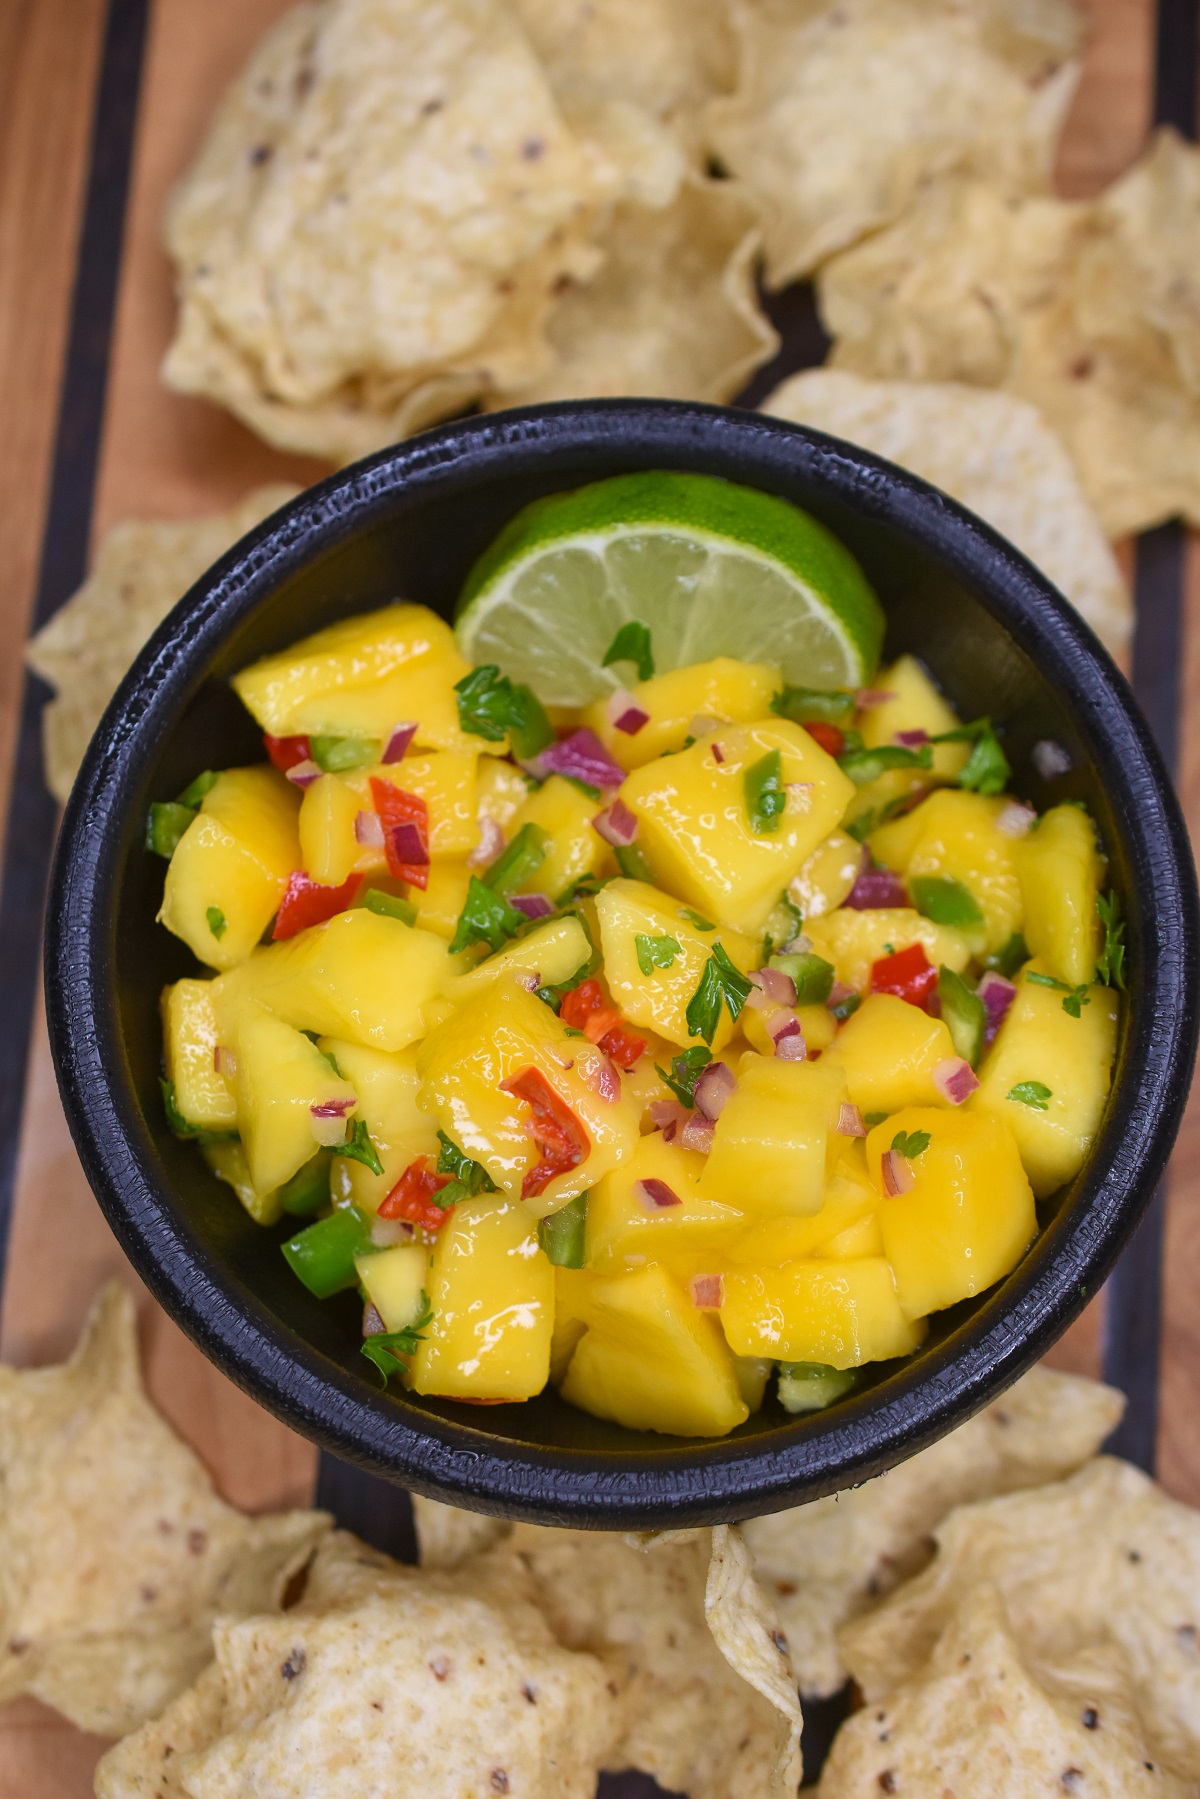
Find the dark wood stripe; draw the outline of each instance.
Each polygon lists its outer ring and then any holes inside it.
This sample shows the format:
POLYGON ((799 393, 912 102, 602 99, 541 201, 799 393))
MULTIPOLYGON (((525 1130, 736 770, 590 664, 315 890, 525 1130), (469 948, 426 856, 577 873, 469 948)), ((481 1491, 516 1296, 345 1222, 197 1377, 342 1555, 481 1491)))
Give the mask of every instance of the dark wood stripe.
MULTIPOLYGON (((80 236, 33 621, 35 630, 61 606, 85 576, 148 13, 148 0, 111 0, 95 101, 88 179, 80 236)), ((4 1267, 18 1154, 31 1025, 40 970, 42 921, 46 881, 55 834, 56 808, 44 782, 39 717, 48 689, 32 676, 26 678, 19 722, 0 891, 0 1037, 0 1276, 4 1267)))

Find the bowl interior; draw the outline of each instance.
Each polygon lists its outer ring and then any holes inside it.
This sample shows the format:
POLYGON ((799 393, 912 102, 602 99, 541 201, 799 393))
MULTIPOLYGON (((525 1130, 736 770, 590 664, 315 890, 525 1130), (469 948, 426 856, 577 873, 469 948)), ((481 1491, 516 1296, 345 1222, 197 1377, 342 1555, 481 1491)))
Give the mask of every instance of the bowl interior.
MULTIPOLYGON (((859 557, 888 614, 887 654, 916 653, 966 720, 988 714, 1002 727, 1016 792, 1041 807, 1066 799, 1084 800, 1098 824, 1129 922, 1130 966, 1140 971, 1163 950, 1146 897, 1155 825, 1164 856, 1172 833, 1164 814, 1138 828, 1133 779, 1154 756, 1111 663, 1015 552, 929 490, 863 455, 810 434, 712 412, 710 429, 666 429, 673 409, 658 407, 656 430, 622 429, 579 425, 579 409, 549 409, 543 433, 486 422, 448 429, 326 484, 261 529, 194 590, 148 648, 102 727, 68 814, 52 912, 48 972, 53 1033, 70 1119, 98 1194, 129 1251, 172 1311, 254 1395, 327 1444, 430 1491, 530 1516, 631 1522, 645 1515, 730 1517, 858 1479, 967 1415, 1032 1359, 1080 1307, 1156 1177, 1167 1082, 1133 1156, 1115 1121, 1145 1074, 1153 997, 1143 985, 1125 1007, 1112 1104, 1086 1168, 1040 1215, 1044 1230, 1025 1261, 998 1289, 935 1317, 928 1345, 911 1363, 876 1367, 858 1395, 824 1416, 794 1421, 772 1399, 730 1438, 711 1445, 630 1432, 577 1411, 549 1392, 528 1404, 479 1409, 379 1390, 359 1347, 358 1301, 350 1294, 319 1303, 292 1277, 276 1247, 295 1225, 263 1231, 165 1125, 159 1089, 161 987, 198 969, 184 945, 154 924, 165 866, 139 846, 147 804, 177 794, 199 770, 261 759, 260 736, 227 685, 236 669, 334 619, 405 597, 450 617, 466 572, 500 527, 531 498, 641 466, 695 469, 757 484, 809 508, 859 557), (1048 783, 1031 753, 1045 739, 1063 746, 1071 769, 1048 783), (92 1007, 96 1031, 82 1054, 72 1038, 83 994, 92 1007)), ((1176 910, 1190 928, 1186 874, 1175 871, 1176 910)))

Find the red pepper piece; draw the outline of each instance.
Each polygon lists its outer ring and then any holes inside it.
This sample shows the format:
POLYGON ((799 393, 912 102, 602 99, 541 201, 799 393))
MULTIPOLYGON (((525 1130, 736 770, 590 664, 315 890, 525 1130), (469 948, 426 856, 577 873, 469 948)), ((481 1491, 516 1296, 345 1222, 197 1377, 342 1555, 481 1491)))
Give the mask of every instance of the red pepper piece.
POLYGON ((305 929, 324 922, 353 904, 363 877, 357 874, 351 875, 346 882, 336 887, 316 882, 303 871, 295 871, 291 874, 275 920, 271 937, 276 940, 290 937, 305 929))
POLYGON ((500 1084, 500 1089, 528 1103, 532 1116, 528 1128, 540 1152, 539 1160, 524 1174, 521 1198, 537 1196, 559 1175, 580 1165, 589 1153, 590 1143, 576 1115, 555 1091, 540 1070, 530 1067, 500 1084))
POLYGON ((600 1040, 599 1046, 616 1066, 625 1070, 632 1069, 647 1047, 645 1040, 633 1034, 625 1025, 621 1024, 606 1033, 600 1040))
POLYGON ((379 777, 372 776, 370 782, 375 809, 383 824, 387 862, 391 876, 424 890, 428 886, 429 843, 429 820, 427 803, 423 798, 406 791, 379 777))
POLYGON ((433 1196, 452 1181, 453 1175, 436 1172, 430 1155, 422 1155, 410 1163, 378 1208, 378 1216, 387 1219, 402 1219, 419 1226, 427 1232, 437 1233, 454 1209, 453 1204, 444 1208, 438 1205, 433 1196))
POLYGON ((837 726, 825 721, 814 720, 807 723, 804 728, 816 743, 831 756, 837 758, 844 754, 845 744, 844 734, 837 726))
POLYGON ((898 952, 879 959, 871 965, 870 991, 892 994, 922 1009, 929 1010, 929 1003, 937 991, 937 971, 929 962, 923 946, 918 942, 898 952))
POLYGON ((605 1000, 598 981, 589 978, 563 996, 560 1014, 562 1021, 569 1026, 582 1031, 588 1040, 599 1045, 616 1065, 624 1069, 632 1068, 646 1047, 646 1041, 633 1035, 621 1021, 619 1012, 605 1000))
POLYGON ((270 761, 281 772, 286 774, 289 769, 310 759, 310 745, 308 736, 275 737, 265 733, 264 742, 270 761))

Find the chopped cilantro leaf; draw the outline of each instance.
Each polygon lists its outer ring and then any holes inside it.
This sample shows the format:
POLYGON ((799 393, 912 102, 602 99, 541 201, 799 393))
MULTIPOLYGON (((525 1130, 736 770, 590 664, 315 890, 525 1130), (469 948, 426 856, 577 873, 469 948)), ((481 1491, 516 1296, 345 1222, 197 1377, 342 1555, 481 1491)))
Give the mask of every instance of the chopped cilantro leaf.
POLYGON ((476 943, 486 943, 493 952, 499 950, 507 940, 517 935, 529 923, 524 914, 509 905, 503 895, 494 891, 473 875, 469 883, 467 898, 459 918, 450 951, 456 953, 476 943))
POLYGON ((978 904, 966 886, 952 877, 934 876, 913 876, 908 882, 915 909, 934 923, 939 925, 967 928, 982 924, 983 916, 978 904))
POLYGON ((681 1104, 690 1109, 694 1104, 695 1084, 712 1058, 706 1046, 695 1046, 672 1057, 670 1073, 655 1063, 656 1071, 681 1104))
POLYGON ((376 1176, 383 1174, 383 1167, 364 1121, 359 1117, 353 1121, 351 1134, 344 1144, 333 1146, 333 1153, 364 1164, 376 1176))
POLYGON ((227 920, 222 910, 215 906, 211 906, 206 909, 206 920, 211 933, 219 941, 227 929, 227 920))
POLYGON ((1082 1006, 1091 1003, 1087 984, 1082 984, 1074 988, 1056 978, 1035 971, 1028 974, 1027 980, 1031 983, 1052 988, 1063 992, 1066 996, 1062 1001, 1063 1009, 1068 1015, 1078 1019, 1081 1015, 1082 1006))
POLYGON ((497 665, 479 665, 455 685, 460 725, 464 731, 497 743, 508 736, 514 755, 521 760, 529 760, 554 740, 554 730, 543 708, 528 686, 516 686, 501 674, 497 665))
POLYGON ((655 663, 652 651, 651 633, 649 627, 637 620, 630 620, 618 630, 603 658, 602 665, 606 667, 618 662, 628 662, 636 665, 639 680, 646 681, 655 674, 655 663))
POLYGON ((1019 932, 1014 932, 1004 945, 997 951, 984 957, 984 968, 993 970, 1010 979, 1029 958, 1029 951, 1023 935, 1019 932))
POLYGON ((694 926, 697 930, 707 933, 713 931, 716 927, 714 923, 706 919, 690 908, 682 907, 679 911, 679 916, 694 926))
POLYGON ((499 856, 490 864, 482 877, 485 886, 506 898, 524 884, 539 868, 548 851, 550 840, 546 831, 533 822, 526 822, 499 856))
POLYGON ((653 877, 645 856, 635 843, 625 846, 619 846, 614 849, 614 856, 621 874, 627 878, 653 884, 653 877))
POLYGON ((886 1111, 874 1111, 864 1114, 864 1123, 868 1129, 872 1129, 885 1121, 889 1115, 886 1111))
POLYGON ((1120 901, 1115 891, 1111 890, 1107 895, 1098 895, 1096 902, 1097 913, 1104 927, 1105 936, 1103 948, 1097 961, 1096 978, 1104 984, 1124 990, 1125 925, 1121 915, 1120 901))
POLYGON ((437 1204, 444 1209, 462 1199, 476 1196, 481 1192, 493 1192, 498 1189, 483 1166, 470 1158, 440 1129, 438 1135, 440 1147, 436 1168, 438 1173, 449 1173, 454 1177, 452 1181, 433 1196, 437 1204))
POLYGON ((985 717, 964 726, 931 738, 931 744, 951 742, 970 742, 973 746, 970 756, 957 778, 960 786, 987 796, 999 795, 1004 790, 1012 776, 1012 770, 989 719, 985 717))
POLYGON ((756 836, 777 832, 787 803, 787 794, 782 781, 781 754, 779 750, 769 752, 745 770, 743 778, 746 809, 752 831, 756 836))
POLYGON ((1006 1098, 1042 1112, 1048 1110, 1046 1102, 1052 1097, 1052 1090, 1041 1082, 1035 1081, 1027 1081, 1016 1084, 1008 1093, 1006 1098))
POLYGON ((552 1265, 570 1268, 582 1268, 584 1263, 585 1231, 589 1193, 586 1189, 556 1212, 538 1222, 537 1233, 539 1245, 552 1265))
POLYGON ((891 1145, 892 1149, 909 1160, 919 1157, 929 1146, 931 1140, 930 1133, 923 1131, 900 1132, 894 1137, 891 1145))
POLYGON ((686 1021, 691 1035, 702 1037, 706 1043, 711 1044, 719 1022, 722 1003, 727 1007, 731 1021, 737 1021, 753 985, 735 966, 722 946, 718 941, 705 965, 700 982, 686 1010, 686 1021))
POLYGON ((669 969, 677 956, 682 953, 681 946, 677 940, 667 935, 652 936, 638 932, 634 938, 638 965, 643 976, 650 977, 656 968, 669 969))
POLYGON ((361 1347, 362 1353, 375 1365, 381 1376, 381 1384, 386 1387, 389 1376, 394 1373, 406 1371, 409 1358, 416 1354, 419 1343, 424 1340, 424 1333, 434 1317, 428 1294, 422 1289, 420 1315, 412 1324, 399 1331, 376 1333, 364 1340, 361 1347))

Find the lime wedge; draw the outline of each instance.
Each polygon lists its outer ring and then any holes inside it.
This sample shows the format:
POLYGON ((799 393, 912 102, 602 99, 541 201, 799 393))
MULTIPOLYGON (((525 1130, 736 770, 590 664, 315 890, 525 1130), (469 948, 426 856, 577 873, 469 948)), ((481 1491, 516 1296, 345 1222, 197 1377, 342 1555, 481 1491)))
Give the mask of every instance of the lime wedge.
POLYGON ((635 618, 649 627, 657 673, 724 655, 779 665, 788 683, 821 688, 857 688, 870 680, 881 650, 884 621, 879 603, 854 557, 817 521, 787 501, 712 477, 651 471, 613 478, 532 503, 511 521, 471 570, 459 603, 456 628, 461 651, 473 663, 495 663, 513 680, 527 683, 546 705, 582 706, 614 689, 630 671, 600 666, 620 627, 635 618))

